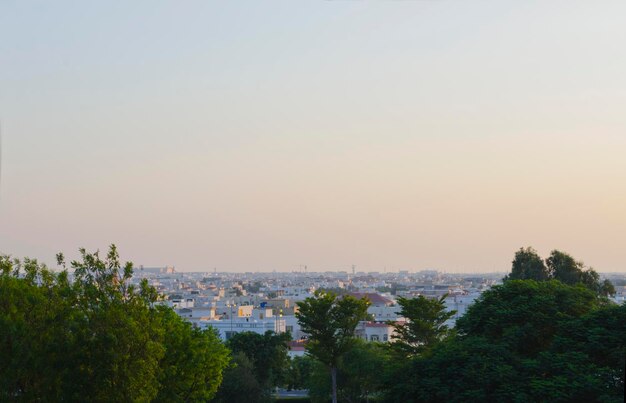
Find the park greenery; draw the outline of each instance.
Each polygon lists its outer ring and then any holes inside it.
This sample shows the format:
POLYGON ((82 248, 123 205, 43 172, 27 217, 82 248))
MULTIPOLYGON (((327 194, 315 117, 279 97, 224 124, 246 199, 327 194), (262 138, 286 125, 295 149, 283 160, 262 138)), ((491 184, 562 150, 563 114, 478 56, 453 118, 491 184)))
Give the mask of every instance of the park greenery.
POLYGON ((288 333, 277 334, 268 330, 264 335, 252 332, 243 332, 234 334, 226 343, 233 355, 233 361, 230 367, 226 370, 223 382, 215 401, 224 403, 242 401, 253 403, 271 401, 273 387, 285 384, 285 377, 290 365, 288 354, 288 343, 292 336, 288 333))
POLYGON ((397 301, 400 308, 399 312, 401 317, 410 319, 409 321, 401 323, 391 322, 396 334, 396 338, 392 340, 392 347, 401 351, 408 356, 419 355, 441 340, 446 338, 453 334, 453 330, 446 325, 446 322, 456 314, 456 311, 446 311, 445 304, 445 295, 438 299, 433 299, 422 296, 415 298, 409 298, 399 297, 397 301))
MULTIPOLYGON (((81 249, 81 259, 69 264, 73 271, 73 280, 66 269, 57 274, 35 260, 27 259, 21 261, 5 256, 0 257, 0 401, 140 401, 173 402, 206 401, 214 396, 222 380, 222 373, 229 361, 229 352, 213 331, 202 331, 181 319, 172 309, 156 304, 158 295, 144 280, 139 287, 131 286, 132 264, 121 264, 115 245, 111 246, 105 257, 81 249)), ((58 261, 63 268, 66 264, 63 256, 59 254, 58 261)))
MULTIPOLYGON (((457 322, 453 330, 444 325, 454 313, 445 311, 444 299, 414 298, 398 298, 399 311, 408 322, 395 324, 397 338, 390 344, 367 343, 355 340, 335 357, 336 377, 328 376, 328 359, 320 359, 316 349, 323 338, 311 334, 314 348, 308 347, 308 380, 298 386, 309 389, 312 402, 328 402, 335 393, 344 402, 426 402, 483 401, 506 402, 551 401, 623 402, 626 346, 626 305, 614 305, 605 297, 615 292, 610 281, 601 282, 597 273, 566 253, 555 250, 543 261, 532 248, 522 248, 515 255, 510 273, 501 285, 493 287, 482 295, 457 322)), ((320 294, 306 300, 300 317, 320 324, 320 335, 340 331, 331 321, 323 321, 327 307, 339 299, 331 294, 320 294)))
POLYGON ((299 311, 295 314, 303 332, 309 335, 308 342, 306 348, 309 354, 328 368, 331 378, 331 398, 333 403, 337 403, 337 373, 339 361, 342 356, 351 350, 355 342, 354 331, 359 322, 367 318, 367 309, 370 304, 367 299, 358 299, 349 295, 345 295, 339 298, 333 293, 317 291, 314 296, 306 299, 298 304, 299 311))
POLYGON ((557 280, 565 284, 572 285, 581 284, 593 291, 605 296, 611 295, 615 293, 615 289, 612 283, 608 280, 600 281, 600 276, 592 267, 586 268, 583 262, 575 260, 571 255, 554 249, 548 257, 544 261, 532 247, 528 247, 518 250, 512 263, 512 270, 510 274, 505 277, 505 280, 534 280, 538 281, 557 280))
POLYGON ((105 256, 81 250, 80 259, 67 264, 62 255, 57 256, 62 271, 53 271, 32 259, 17 260, 6 256, 0 257, 0 401, 37 401, 242 402, 273 402, 273 388, 308 389, 311 402, 410 402, 485 401, 504 402, 555 401, 624 402, 624 374, 626 350, 626 305, 613 304, 606 296, 614 292, 613 286, 566 253, 554 251, 544 260, 531 248, 522 248, 515 254, 511 272, 502 283, 484 292, 451 329, 445 324, 455 314, 445 310, 444 298, 397 298, 399 312, 407 321, 394 324, 397 337, 390 343, 367 342, 354 336, 356 325, 367 317, 368 300, 321 290, 298 304, 298 321, 308 336, 305 356, 288 358, 289 334, 243 332, 222 343, 214 331, 195 328, 161 303, 159 294, 144 281, 137 286, 131 285, 132 263, 122 264, 113 245, 105 256))

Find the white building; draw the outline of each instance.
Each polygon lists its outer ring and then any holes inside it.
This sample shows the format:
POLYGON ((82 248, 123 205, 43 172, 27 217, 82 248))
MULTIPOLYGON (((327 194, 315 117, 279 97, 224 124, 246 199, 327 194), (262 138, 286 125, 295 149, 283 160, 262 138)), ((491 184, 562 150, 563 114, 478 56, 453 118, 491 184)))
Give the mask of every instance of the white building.
POLYGON ((455 324, 457 319, 464 315, 467 310, 469 306, 471 306, 480 295, 480 293, 475 293, 467 294, 463 294, 449 295, 445 300, 446 309, 448 312, 453 310, 457 312, 453 317, 446 322, 447 327, 453 327, 455 324))
POLYGON ((378 322, 383 321, 392 321, 401 320, 402 318, 399 314, 401 307, 399 306, 376 306, 372 305, 368 307, 367 313, 373 316, 374 320, 378 322))
POLYGON ((390 325, 386 323, 375 322, 361 321, 355 330, 355 335, 360 338, 372 342, 390 342, 395 334, 395 329, 390 325))
POLYGON ((219 319, 199 320, 198 326, 204 329, 210 327, 216 329, 223 340, 228 340, 233 334, 248 331, 263 334, 268 331, 272 331, 276 333, 284 333, 287 329, 285 319, 272 314, 272 309, 256 308, 249 306, 239 306, 237 307, 230 307, 226 312, 227 315, 222 315, 219 319))

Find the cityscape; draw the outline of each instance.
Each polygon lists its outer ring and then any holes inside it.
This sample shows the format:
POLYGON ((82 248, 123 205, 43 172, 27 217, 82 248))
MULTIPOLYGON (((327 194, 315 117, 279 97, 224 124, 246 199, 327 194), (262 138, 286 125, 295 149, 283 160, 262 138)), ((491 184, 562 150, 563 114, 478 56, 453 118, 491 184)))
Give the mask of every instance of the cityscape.
POLYGON ((1 0, 0 5, 0 403, 623 403, 626 395, 626 119, 626 3, 622 0, 357 0, 184 0, 83 1, 1 0))
MULTIPOLYGON (((234 333, 249 331, 262 334, 269 330, 278 333, 289 332, 294 342, 290 348, 290 355, 304 355, 303 345, 296 342, 305 340, 307 335, 302 332, 294 315, 298 302, 313 296, 316 289, 366 298, 372 303, 368 308, 369 319, 360 323, 354 332, 358 337, 368 341, 391 342, 394 336, 393 326, 388 322, 402 322, 407 319, 400 316, 396 297, 414 298, 421 295, 430 298, 444 298, 446 310, 456 312, 445 324, 453 328, 455 322, 480 295, 494 285, 501 284, 506 273, 472 274, 444 274, 436 270, 426 270, 411 272, 406 270, 393 273, 347 271, 325 272, 258 273, 250 272, 243 273, 201 272, 178 273, 173 266, 157 268, 137 268, 132 281, 138 284, 144 278, 164 296, 163 304, 172 307, 183 318, 201 328, 211 327, 218 330, 220 337, 225 341, 234 333)), ((617 284, 616 293, 609 297, 616 303, 624 303, 626 295, 626 274, 618 273, 604 276, 617 284)))

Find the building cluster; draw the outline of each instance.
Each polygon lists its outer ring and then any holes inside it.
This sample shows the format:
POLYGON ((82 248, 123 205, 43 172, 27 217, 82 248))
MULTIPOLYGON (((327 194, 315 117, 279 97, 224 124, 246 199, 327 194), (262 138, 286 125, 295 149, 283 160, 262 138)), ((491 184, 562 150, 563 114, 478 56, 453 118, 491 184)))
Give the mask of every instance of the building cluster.
POLYGON ((392 273, 368 272, 317 272, 225 273, 221 272, 205 273, 188 272, 179 274, 173 267, 156 268, 140 268, 135 270, 133 281, 147 280, 163 297, 162 303, 171 306, 179 315, 198 327, 215 329, 224 341, 236 333, 247 331, 263 334, 269 330, 279 333, 290 332, 292 339, 292 355, 304 354, 303 343, 308 336, 301 331, 296 315, 299 302, 314 295, 315 290, 328 290, 340 295, 348 294, 358 298, 365 297, 370 301, 368 320, 360 322, 355 332, 357 337, 370 341, 390 342, 394 335, 392 323, 404 321, 397 303, 397 297, 416 297, 420 295, 431 298, 440 298, 445 295, 446 308, 457 312, 447 325, 453 326, 455 321, 480 294, 502 278, 502 274, 484 275, 448 275, 432 270, 416 272, 401 271, 392 273))

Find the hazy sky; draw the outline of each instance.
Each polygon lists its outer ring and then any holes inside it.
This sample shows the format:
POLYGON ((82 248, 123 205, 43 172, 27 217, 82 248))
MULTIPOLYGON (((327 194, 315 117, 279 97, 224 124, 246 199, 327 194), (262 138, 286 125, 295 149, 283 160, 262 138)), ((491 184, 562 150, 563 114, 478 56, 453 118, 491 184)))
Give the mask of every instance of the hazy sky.
POLYGON ((0 1, 0 6, 0 116, 3 133, 2 187, 0 191, 0 252, 52 261, 59 250, 73 257, 78 247, 103 249, 116 242, 124 259, 148 266, 171 264, 182 270, 293 270, 306 263, 310 270, 346 269, 387 270, 436 268, 448 271, 508 271, 515 250, 531 244, 544 256, 557 247, 601 271, 626 270, 626 11, 625 1, 472 1, 106 1, 0 1))

